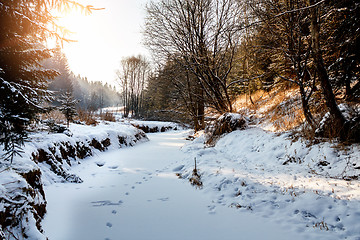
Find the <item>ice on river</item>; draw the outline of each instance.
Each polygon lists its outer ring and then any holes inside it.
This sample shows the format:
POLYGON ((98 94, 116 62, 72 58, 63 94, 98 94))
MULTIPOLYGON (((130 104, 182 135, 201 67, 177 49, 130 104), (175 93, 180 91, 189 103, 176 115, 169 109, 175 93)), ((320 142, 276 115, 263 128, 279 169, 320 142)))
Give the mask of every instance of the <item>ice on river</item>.
POLYGON ((48 203, 48 211, 43 222, 44 233, 52 240, 104 240, 133 239, 141 240, 154 239, 158 240, 221 239, 306 239, 305 234, 298 232, 290 232, 281 224, 271 221, 271 216, 265 218, 246 212, 241 212, 227 206, 215 204, 209 194, 192 186, 186 181, 177 179, 175 172, 180 170, 184 167, 183 162, 187 154, 179 150, 185 143, 186 131, 162 133, 149 134, 150 141, 131 148, 127 148, 101 153, 84 161, 81 165, 76 166, 71 170, 85 181, 81 184, 58 183, 47 186, 45 190, 48 203))

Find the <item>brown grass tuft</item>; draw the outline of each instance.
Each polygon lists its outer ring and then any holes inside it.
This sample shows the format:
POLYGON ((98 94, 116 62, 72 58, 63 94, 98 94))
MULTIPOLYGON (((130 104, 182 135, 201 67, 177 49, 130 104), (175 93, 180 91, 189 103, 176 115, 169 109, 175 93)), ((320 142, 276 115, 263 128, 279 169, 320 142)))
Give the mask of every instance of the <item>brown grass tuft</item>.
POLYGON ((116 121, 115 117, 113 113, 114 112, 109 112, 107 111, 101 114, 100 115, 100 119, 105 121, 114 122, 116 121))
POLYGON ((99 123, 96 120, 96 118, 94 112, 81 109, 78 109, 78 117, 80 121, 85 123, 87 125, 93 125, 95 126, 99 123))

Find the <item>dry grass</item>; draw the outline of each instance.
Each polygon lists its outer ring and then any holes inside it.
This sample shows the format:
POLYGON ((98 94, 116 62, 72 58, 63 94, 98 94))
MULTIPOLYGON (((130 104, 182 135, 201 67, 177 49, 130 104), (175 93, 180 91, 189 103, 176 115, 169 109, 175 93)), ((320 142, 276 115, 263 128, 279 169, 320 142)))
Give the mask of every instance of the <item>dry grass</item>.
POLYGON ((269 109, 266 114, 270 117, 269 119, 272 123, 274 127, 277 131, 286 131, 294 128, 300 125, 304 122, 304 117, 303 112, 301 108, 301 104, 299 100, 297 99, 292 98, 288 97, 284 97, 281 102, 269 109))
POLYGON ((57 124, 65 124, 67 120, 66 119, 64 114, 58 110, 53 110, 48 113, 42 114, 40 116, 41 119, 44 120, 52 119, 57 124))
POLYGON ((99 123, 96 121, 96 117, 94 112, 81 109, 78 109, 78 120, 85 123, 87 125, 93 125, 95 126, 99 123))
POLYGON ((238 96, 233 105, 233 106, 236 111, 240 111, 240 110, 245 108, 253 110, 256 110, 264 99, 268 98, 269 93, 263 90, 260 90, 252 94, 251 95, 251 100, 249 94, 245 94, 238 96), (253 102, 250 101, 252 100, 253 102))
POLYGON ((314 224, 313 228, 317 228, 321 230, 329 231, 329 228, 326 222, 324 222, 324 218, 321 222, 318 222, 314 224))
POLYGON ((252 102, 248 94, 239 96, 236 100, 234 104, 234 108, 245 115, 251 115, 255 116, 260 122, 267 122, 271 124, 274 131, 285 131, 296 128, 304 122, 304 117, 301 106, 301 102, 297 88, 290 88, 285 91, 280 89, 275 89, 269 92, 264 91, 260 90, 252 94, 251 96, 252 102))
POLYGON ((115 122, 116 120, 114 115, 113 112, 109 112, 107 111, 101 114, 100 115, 100 119, 106 121, 115 122))

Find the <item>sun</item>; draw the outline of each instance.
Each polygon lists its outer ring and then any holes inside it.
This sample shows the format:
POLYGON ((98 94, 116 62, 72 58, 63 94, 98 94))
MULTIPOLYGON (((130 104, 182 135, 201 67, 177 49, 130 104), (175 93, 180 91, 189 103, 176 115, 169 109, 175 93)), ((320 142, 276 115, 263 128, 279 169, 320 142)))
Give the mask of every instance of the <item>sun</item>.
POLYGON ((73 11, 72 9, 65 12, 64 13, 56 14, 56 18, 55 22, 58 27, 56 28, 56 32, 61 36, 67 39, 75 41, 79 34, 85 26, 86 25, 86 21, 87 15, 84 15, 81 11, 74 9, 73 11))
MULTIPOLYGON (((87 74, 89 70, 85 72, 86 66, 91 66, 93 60, 101 58, 97 54, 98 50, 98 46, 102 44, 104 40, 103 37, 104 35, 102 23, 96 20, 93 15, 86 14, 82 11, 78 9, 69 9, 71 10, 56 15, 56 24, 59 26, 56 31, 61 36, 71 41, 62 41, 60 45, 70 64, 71 70, 77 73, 87 74)), ((57 45, 56 40, 53 44, 57 45)))
MULTIPOLYGON (((111 83, 115 81, 116 77, 115 71, 120 67, 120 62, 123 57, 141 54, 146 52, 141 44, 142 39, 140 27, 143 21, 143 13, 141 9, 147 0, 105 0, 75 0, 84 4, 90 4, 97 7, 91 14, 87 14, 80 9, 72 8, 65 12, 54 12, 53 16, 57 17, 56 23, 63 28, 66 29, 65 32, 60 29, 57 30, 58 34, 65 33, 65 37, 75 42, 62 42, 61 46, 63 51, 67 57, 70 69, 75 75, 79 74, 83 77, 87 76, 90 81, 101 81, 111 83)), ((47 46, 56 46, 56 41, 52 40, 53 43, 47 46)))

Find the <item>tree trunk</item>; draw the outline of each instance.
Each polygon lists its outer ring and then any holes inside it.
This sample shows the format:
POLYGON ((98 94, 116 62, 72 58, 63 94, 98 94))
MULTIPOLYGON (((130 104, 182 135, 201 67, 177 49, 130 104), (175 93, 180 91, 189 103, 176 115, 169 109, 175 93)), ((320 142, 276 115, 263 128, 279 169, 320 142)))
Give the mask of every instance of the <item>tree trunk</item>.
POLYGON ((311 127, 315 133, 316 127, 315 121, 310 110, 308 102, 308 99, 306 99, 306 94, 303 86, 301 84, 300 86, 300 91, 302 104, 302 108, 303 110, 304 116, 307 122, 311 127))
MULTIPOLYGON (((317 7, 312 7, 310 11, 311 15, 311 34, 312 42, 313 58, 318 76, 319 81, 320 81, 323 93, 326 103, 326 105, 330 113, 333 124, 337 137, 344 139, 346 138, 347 134, 345 127, 345 123, 346 121, 337 104, 335 98, 331 84, 327 72, 322 55, 320 44, 320 28, 318 9, 317 7)), ((315 0, 307 0, 309 6, 313 6, 316 3, 315 0)))
POLYGON ((203 89, 199 88, 199 96, 197 98, 197 116, 198 130, 203 130, 205 127, 204 119, 205 111, 204 96, 203 89))

